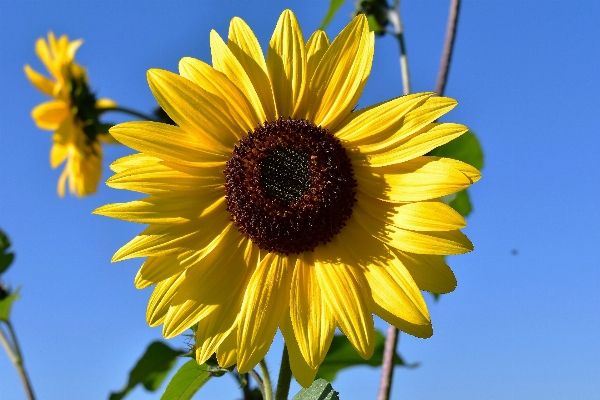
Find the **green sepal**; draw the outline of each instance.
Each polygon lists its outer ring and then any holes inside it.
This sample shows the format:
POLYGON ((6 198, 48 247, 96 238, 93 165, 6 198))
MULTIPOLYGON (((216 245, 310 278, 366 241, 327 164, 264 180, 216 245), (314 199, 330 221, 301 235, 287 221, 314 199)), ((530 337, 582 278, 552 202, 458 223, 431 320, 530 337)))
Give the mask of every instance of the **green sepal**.
POLYGON ((335 391, 329 382, 323 379, 318 379, 313 382, 311 386, 303 389, 294 396, 292 400, 339 400, 339 392, 335 391))
POLYGON ((339 10, 340 7, 344 4, 346 0, 330 0, 330 2, 328 10, 321 24, 318 29, 323 31, 326 27, 328 25, 339 10))
POLYGON ((387 25, 389 24, 388 13, 390 8, 386 0, 364 0, 357 2, 357 7, 353 15, 357 15, 362 13, 366 15, 369 25, 370 30, 380 36, 385 34, 387 25))
POLYGON ((175 374, 172 378, 160 399, 163 400, 190 400, 200 389, 213 375, 209 370, 210 367, 206 364, 198 365, 196 361, 192 359, 183 365, 175 374))
POLYGON ((124 389, 119 392, 112 392, 108 400, 119 400, 125 397, 137 384, 141 383, 148 391, 154 391, 159 388, 166 376, 175 364, 177 357, 183 354, 184 351, 172 348, 160 341, 155 341, 148 346, 145 352, 130 372, 128 382, 124 389))
POLYGON ((10 293, 11 292, 6 291, 2 288, 0 288, 4 293, 9 294, 0 300, 0 321, 8 321, 10 317, 11 308, 13 303, 19 298, 19 287, 14 292, 10 293))
MULTIPOLYGON (((335 335, 332 341, 331 345, 323 362, 320 366, 316 376, 318 378, 322 378, 328 381, 333 381, 340 370, 354 366, 363 365, 367 365, 376 367, 382 365, 385 342, 385 336, 379 331, 375 329, 375 340, 373 356, 367 360, 364 359, 358 354, 345 335, 335 335)), ((394 361, 394 365, 410 368, 415 368, 419 363, 407 364, 397 352, 394 361)))

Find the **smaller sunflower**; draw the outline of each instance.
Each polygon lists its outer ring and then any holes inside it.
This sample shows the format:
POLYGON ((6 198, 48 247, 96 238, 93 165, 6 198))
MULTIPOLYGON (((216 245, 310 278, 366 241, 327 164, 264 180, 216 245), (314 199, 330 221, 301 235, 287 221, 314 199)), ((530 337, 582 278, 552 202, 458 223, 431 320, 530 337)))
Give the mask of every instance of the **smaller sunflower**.
POLYGON ((58 183, 58 195, 63 198, 67 181, 70 193, 81 197, 95 192, 101 176, 102 151, 99 141, 112 142, 112 138, 97 120, 103 109, 116 106, 113 101, 106 99, 97 99, 90 90, 84 68, 74 62, 75 53, 81 44, 82 40, 69 41, 68 37, 64 35, 57 39, 51 31, 46 42, 42 37, 38 39, 35 47, 36 53, 51 75, 51 79, 33 70, 29 65, 25 65, 24 72, 33 85, 43 93, 55 99, 40 104, 32 110, 32 117, 39 128, 54 131, 52 148, 50 154, 50 161, 52 168, 56 168, 66 160, 66 164, 58 183))

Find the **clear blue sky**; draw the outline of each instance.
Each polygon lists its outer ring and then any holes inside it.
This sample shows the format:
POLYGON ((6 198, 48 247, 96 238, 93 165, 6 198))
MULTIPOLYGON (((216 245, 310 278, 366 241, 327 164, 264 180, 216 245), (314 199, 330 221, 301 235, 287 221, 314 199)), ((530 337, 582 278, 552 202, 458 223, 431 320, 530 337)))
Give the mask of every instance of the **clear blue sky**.
MULTIPOLYGON (((405 359, 422 363, 416 370, 397 369, 394 381, 393 399, 592 399, 600 394, 600 263, 599 259, 600 137, 600 3, 596 1, 496 0, 465 0, 461 11, 458 36, 446 94, 459 100, 459 105, 445 120, 466 124, 479 134, 487 157, 482 180, 471 189, 474 209, 465 231, 476 245, 474 253, 449 259, 458 279, 458 289, 437 303, 428 300, 436 334, 424 341, 402 334, 399 348, 405 359)), ((176 71, 179 58, 189 55, 210 62, 209 31, 213 28, 226 37, 229 20, 236 15, 246 20, 266 47, 280 11, 291 7, 298 17, 306 37, 317 27, 326 11, 326 1, 71 1, 0 1, 0 227, 10 235, 18 258, 5 278, 14 286, 22 285, 21 300, 14 307, 14 321, 38 399, 103 399, 126 382, 128 372, 150 341, 161 337, 160 329, 146 327, 145 311, 150 289, 136 290, 132 284, 140 259, 110 264, 111 255, 143 227, 90 214, 94 207, 139 196, 101 186, 97 195, 83 199, 56 197, 56 182, 61 171, 49 169, 50 132, 37 129, 29 116, 31 108, 46 99, 28 83, 22 71, 25 63, 42 70, 34 52, 34 40, 50 31, 86 40, 76 59, 88 68, 91 83, 100 96, 116 99, 120 104, 149 112, 155 103, 145 80, 145 70, 155 67, 176 71)), ((432 91, 435 81, 447 18, 448 1, 403 0, 403 11, 413 91, 432 91)), ((377 39, 373 72, 358 106, 366 106, 401 94, 396 44, 392 38, 377 39)), ((380 371, 363 366, 342 372, 333 384, 344 399, 375 398, 380 371)), ((0 353, 0 400, 25 399, 16 374, 4 353, 0 353)), ((231 399, 239 395, 233 378, 211 380, 198 398, 231 399)), ((351 4, 341 11, 327 30, 333 38, 349 20, 351 4)), ((107 149, 103 181, 110 175, 107 164, 131 151, 117 146, 107 149)), ((278 337, 267 361, 277 371, 282 343, 278 337)), ((150 394, 139 387, 129 399, 158 399, 161 392, 150 394)), ((182 337, 169 341, 172 346, 184 346, 182 337)))

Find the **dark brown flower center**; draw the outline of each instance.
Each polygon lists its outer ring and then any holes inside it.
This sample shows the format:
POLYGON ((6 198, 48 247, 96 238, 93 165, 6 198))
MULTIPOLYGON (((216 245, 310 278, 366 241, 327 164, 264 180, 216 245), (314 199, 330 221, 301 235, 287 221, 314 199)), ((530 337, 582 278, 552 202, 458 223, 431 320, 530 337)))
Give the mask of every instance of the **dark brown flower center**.
POLYGON ((240 231, 261 248, 285 254, 312 251, 318 244, 328 242, 345 225, 345 221, 350 217, 355 199, 354 189, 356 182, 353 177, 351 164, 341 143, 325 129, 316 126, 308 121, 281 118, 275 121, 267 122, 240 140, 236 146, 224 172, 226 180, 226 198, 232 221, 240 231))

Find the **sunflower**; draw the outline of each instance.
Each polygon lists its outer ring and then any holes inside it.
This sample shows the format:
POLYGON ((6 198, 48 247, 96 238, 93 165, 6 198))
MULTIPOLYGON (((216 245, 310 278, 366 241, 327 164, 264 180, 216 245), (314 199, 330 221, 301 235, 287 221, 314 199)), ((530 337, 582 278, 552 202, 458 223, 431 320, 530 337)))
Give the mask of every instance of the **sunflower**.
POLYGON ((149 122, 133 122, 117 125, 110 130, 118 141, 140 152, 117 160, 110 168, 116 173, 106 182, 110 187, 148 194, 141 200, 99 207, 94 213, 150 225, 114 255, 113 261, 148 256, 134 280, 137 289, 155 285, 147 310, 148 325, 163 325, 163 335, 170 339, 196 324, 196 360, 202 364, 214 353, 223 368, 235 364, 241 373, 251 370, 266 354, 279 328, 285 338, 295 379, 305 387, 310 385, 327 352, 337 327, 344 333, 361 356, 368 359, 374 351, 374 313, 409 334, 424 338, 433 334, 430 319, 421 290, 444 294, 453 290, 457 281, 442 256, 472 251, 472 243, 458 230, 466 225, 463 217, 437 198, 466 188, 481 177, 475 168, 455 160, 424 155, 468 130, 464 125, 433 122, 457 105, 452 99, 421 93, 400 97, 353 112, 370 72, 375 42, 364 15, 356 16, 331 44, 324 31, 316 31, 306 43, 294 14, 287 9, 280 16, 265 57, 253 32, 241 18, 232 19, 227 43, 213 30, 210 36, 212 66, 194 58, 182 58, 178 74, 156 69, 148 70, 148 81, 155 98, 178 126, 149 122))
POLYGON ((73 60, 76 52, 83 40, 70 41, 65 34, 57 40, 51 31, 46 42, 42 37, 36 43, 36 52, 50 74, 53 80, 35 71, 28 65, 24 66, 25 74, 35 87, 45 94, 54 98, 35 107, 32 111, 32 117, 39 128, 54 131, 52 148, 50 154, 50 161, 52 168, 56 168, 66 160, 66 164, 58 183, 58 193, 63 198, 67 181, 71 193, 81 197, 95 192, 101 175, 101 166, 102 152, 99 140, 111 142, 112 138, 108 134, 99 132, 98 117, 103 109, 115 106, 115 103, 107 99, 97 99, 90 91, 85 70, 73 60))

